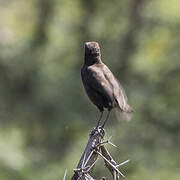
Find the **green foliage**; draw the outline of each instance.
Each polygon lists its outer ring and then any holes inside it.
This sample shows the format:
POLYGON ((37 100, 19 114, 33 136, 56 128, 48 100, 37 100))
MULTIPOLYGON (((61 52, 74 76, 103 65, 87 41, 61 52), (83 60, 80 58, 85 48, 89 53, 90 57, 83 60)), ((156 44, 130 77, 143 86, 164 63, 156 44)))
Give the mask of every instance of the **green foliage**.
MULTIPOLYGON (((67 179, 71 177, 73 168, 75 168, 88 138, 88 133, 97 122, 98 112, 85 95, 80 76, 80 69, 83 62, 83 44, 87 41, 98 41, 101 47, 103 60, 110 68, 121 82, 129 98, 130 103, 135 110, 132 121, 128 122, 120 121, 112 114, 110 120, 107 124, 107 134, 113 136, 112 142, 120 146, 120 151, 109 148, 120 161, 130 158, 132 162, 124 168, 129 180, 154 179, 152 180, 180 179, 179 170, 180 157, 179 153, 180 105, 179 101, 180 97, 180 53, 179 49, 180 35, 179 29, 180 23, 180 4, 178 0, 141 1, 135 0, 91 1, 75 0, 52 0, 10 1, 0 1, 0 40, 0 100, 0 179, 6 180, 15 179, 22 180, 41 179, 46 180, 63 178, 64 171, 68 168, 67 179)), ((94 172, 99 178, 103 175, 104 167, 99 164, 94 172)))

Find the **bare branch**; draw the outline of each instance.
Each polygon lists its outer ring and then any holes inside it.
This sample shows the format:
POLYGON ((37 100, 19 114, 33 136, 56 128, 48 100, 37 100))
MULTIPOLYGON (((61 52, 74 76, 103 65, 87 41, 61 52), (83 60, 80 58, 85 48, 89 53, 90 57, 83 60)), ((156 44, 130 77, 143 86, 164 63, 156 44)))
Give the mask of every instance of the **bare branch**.
POLYGON ((103 156, 100 152, 96 151, 96 153, 98 153, 109 165, 123 177, 125 177, 122 172, 119 171, 114 164, 111 163, 107 158, 103 156))
POLYGON ((131 160, 127 160, 123 162, 116 166, 117 167, 118 167, 122 166, 130 161, 131 160))
POLYGON ((66 168, 64 175, 63 180, 65 180, 67 172, 67 170, 66 168))
POLYGON ((109 140, 111 140, 111 136, 108 140, 104 141, 103 140, 104 134, 105 136, 105 130, 100 127, 93 129, 91 133, 90 134, 88 142, 84 151, 81 157, 76 169, 74 169, 74 174, 71 179, 72 180, 94 180, 94 179, 91 175, 93 168, 96 163, 98 159, 98 156, 101 156, 103 159, 105 163, 105 165, 113 176, 113 180, 119 180, 120 176, 125 177, 124 174, 117 168, 129 162, 129 160, 127 160, 119 164, 114 160, 104 145, 106 144, 110 144, 115 147, 118 147, 109 140))
POLYGON ((88 142, 84 151, 77 166, 77 169, 74 170, 74 174, 71 180, 77 180, 81 179, 82 180, 89 179, 93 179, 89 174, 95 164, 96 161, 98 157, 98 155, 95 151, 96 148, 96 151, 100 151, 100 148, 98 146, 101 142, 103 138, 105 133, 104 131, 105 130, 100 127, 93 129, 91 133, 90 134, 88 142), (88 167, 88 171, 87 169, 88 167))

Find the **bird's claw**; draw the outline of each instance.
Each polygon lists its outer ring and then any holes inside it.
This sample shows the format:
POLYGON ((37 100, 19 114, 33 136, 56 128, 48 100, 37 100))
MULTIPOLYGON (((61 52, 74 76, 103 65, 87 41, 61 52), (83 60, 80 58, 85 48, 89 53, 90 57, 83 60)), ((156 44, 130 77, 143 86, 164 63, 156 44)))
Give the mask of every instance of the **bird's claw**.
POLYGON ((92 136, 96 134, 100 134, 101 137, 104 137, 105 131, 104 127, 103 129, 102 126, 98 126, 98 127, 93 128, 92 132, 91 130, 90 136, 92 136))

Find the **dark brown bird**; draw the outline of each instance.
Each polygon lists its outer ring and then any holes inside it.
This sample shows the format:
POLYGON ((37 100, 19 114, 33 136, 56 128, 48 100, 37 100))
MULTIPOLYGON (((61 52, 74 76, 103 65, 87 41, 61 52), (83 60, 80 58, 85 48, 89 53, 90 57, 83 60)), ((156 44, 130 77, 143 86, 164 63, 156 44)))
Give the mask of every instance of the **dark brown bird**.
POLYGON ((101 113, 98 122, 97 127, 98 127, 103 114, 104 108, 108 108, 108 114, 102 126, 102 129, 109 117, 110 112, 113 108, 117 108, 126 113, 132 112, 132 108, 127 104, 127 99, 125 94, 121 86, 107 66, 101 61, 101 56, 99 44, 96 42, 86 42, 85 45, 85 54, 83 67, 81 69, 81 76, 83 83, 85 89, 87 94, 90 99, 97 107, 101 113))

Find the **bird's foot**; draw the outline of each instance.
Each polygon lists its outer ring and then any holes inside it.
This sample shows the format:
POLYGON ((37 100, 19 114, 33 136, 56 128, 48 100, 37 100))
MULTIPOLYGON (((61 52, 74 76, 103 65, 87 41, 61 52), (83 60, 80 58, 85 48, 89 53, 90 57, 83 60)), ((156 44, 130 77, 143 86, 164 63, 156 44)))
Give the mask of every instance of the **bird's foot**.
POLYGON ((94 128, 93 129, 90 134, 90 136, 92 136, 98 134, 99 134, 103 137, 105 133, 104 127, 103 129, 102 126, 98 126, 94 128))

